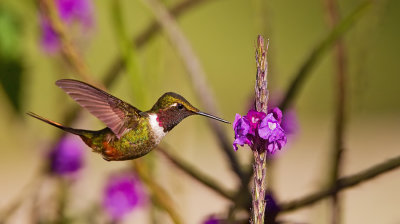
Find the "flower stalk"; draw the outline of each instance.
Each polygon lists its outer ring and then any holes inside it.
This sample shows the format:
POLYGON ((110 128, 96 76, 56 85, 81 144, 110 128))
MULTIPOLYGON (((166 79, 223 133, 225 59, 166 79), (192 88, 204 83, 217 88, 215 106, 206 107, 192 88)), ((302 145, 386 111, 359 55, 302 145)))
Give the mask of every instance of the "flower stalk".
MULTIPOLYGON (((254 159, 253 169, 254 175, 254 179, 252 193, 252 205, 253 211, 252 224, 259 224, 264 223, 264 218, 266 203, 265 198, 266 164, 266 159, 267 153, 262 143, 258 145, 259 141, 255 141, 252 148, 254 159)), ((269 93, 267 89, 267 64, 267 59, 268 41, 266 46, 263 38, 260 34, 257 39, 256 60, 257 72, 256 76, 255 93, 256 98, 255 105, 257 111, 267 113, 267 109, 268 97, 269 93)))

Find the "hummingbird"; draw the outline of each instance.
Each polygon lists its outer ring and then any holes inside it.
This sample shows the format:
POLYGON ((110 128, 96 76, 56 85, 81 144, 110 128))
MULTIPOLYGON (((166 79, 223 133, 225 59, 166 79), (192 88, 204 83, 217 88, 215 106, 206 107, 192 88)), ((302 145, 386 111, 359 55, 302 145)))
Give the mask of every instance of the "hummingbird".
POLYGON ((86 109, 106 125, 105 129, 97 130, 86 130, 73 128, 64 126, 58 123, 42 117, 32 112, 28 112, 27 114, 62 130, 79 136, 83 141, 87 145, 95 152, 101 154, 106 161, 118 161, 135 159, 144 156, 157 146, 166 134, 170 131, 185 118, 192 115, 200 115, 220 121, 229 124, 229 122, 213 115, 203 112, 190 104, 185 98, 178 94, 173 92, 167 92, 160 97, 150 110, 146 111, 142 111, 118 98, 102 90, 91 85, 77 80, 67 79, 56 80, 56 85, 66 92, 67 94, 81 106, 86 109))

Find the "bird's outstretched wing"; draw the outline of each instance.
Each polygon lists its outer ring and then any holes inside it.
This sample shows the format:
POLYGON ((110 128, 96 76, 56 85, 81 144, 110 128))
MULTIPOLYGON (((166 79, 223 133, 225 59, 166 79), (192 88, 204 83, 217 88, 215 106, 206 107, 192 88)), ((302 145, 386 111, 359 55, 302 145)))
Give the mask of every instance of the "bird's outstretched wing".
POLYGON ((63 89, 70 96, 81 106, 87 109, 91 113, 107 125, 113 132, 119 138, 130 129, 135 128, 141 111, 129 104, 109 94, 104 91, 86 83, 80 81, 68 79, 64 79, 56 81, 56 85, 63 89))

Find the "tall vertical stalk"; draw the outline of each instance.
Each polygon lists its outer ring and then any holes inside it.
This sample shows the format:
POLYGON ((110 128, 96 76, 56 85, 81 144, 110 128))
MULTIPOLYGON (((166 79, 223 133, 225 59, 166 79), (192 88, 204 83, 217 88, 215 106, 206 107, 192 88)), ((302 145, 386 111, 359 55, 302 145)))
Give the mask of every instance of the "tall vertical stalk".
MULTIPOLYGON (((253 166, 254 178, 252 193, 252 207, 253 211, 252 222, 254 224, 259 224, 264 223, 264 215, 266 206, 265 195, 266 159, 267 153, 264 148, 263 144, 259 144, 256 142, 253 147, 254 162, 253 166)), ((256 77, 255 92, 256 100, 255 104, 257 111, 267 113, 268 94, 267 85, 267 75, 268 71, 267 66, 267 59, 268 41, 266 47, 264 41, 263 37, 259 35, 257 40, 256 59, 257 72, 256 77)))

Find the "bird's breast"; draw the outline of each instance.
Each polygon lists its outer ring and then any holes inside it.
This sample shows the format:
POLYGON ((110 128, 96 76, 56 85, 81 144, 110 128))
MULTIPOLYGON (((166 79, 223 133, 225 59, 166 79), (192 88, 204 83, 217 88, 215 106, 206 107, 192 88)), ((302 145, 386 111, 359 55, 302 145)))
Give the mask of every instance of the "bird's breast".
POLYGON ((168 132, 164 132, 164 129, 160 124, 157 118, 157 114, 149 114, 149 124, 155 143, 158 145, 162 139, 166 134, 168 132))

